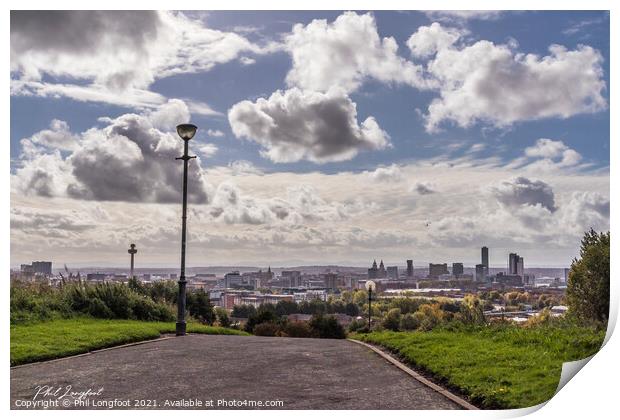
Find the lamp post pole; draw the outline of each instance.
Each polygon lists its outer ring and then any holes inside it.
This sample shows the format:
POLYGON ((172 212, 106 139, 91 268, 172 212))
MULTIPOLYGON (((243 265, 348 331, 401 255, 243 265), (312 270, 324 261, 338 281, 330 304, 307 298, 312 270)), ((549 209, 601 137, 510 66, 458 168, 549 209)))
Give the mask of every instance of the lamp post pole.
POLYGON ((189 160, 197 156, 188 156, 188 142, 194 135, 197 127, 190 124, 182 124, 177 127, 177 132, 184 142, 184 155, 175 159, 179 160, 183 160, 183 190, 182 213, 182 226, 181 249, 181 268, 180 277, 178 283, 179 288, 178 293, 178 312, 176 326, 176 336, 184 336, 186 333, 185 308, 186 304, 186 291, 185 260, 186 248, 187 190, 188 164, 189 160))
POLYGON ((366 282, 365 287, 368 293, 368 330, 370 333, 371 325, 371 312, 372 314, 371 306, 372 294, 373 290, 376 290, 376 284, 374 281, 370 280, 366 282))
POLYGON ((371 304, 372 288, 369 288, 368 291, 368 329, 370 333, 371 327, 371 304))

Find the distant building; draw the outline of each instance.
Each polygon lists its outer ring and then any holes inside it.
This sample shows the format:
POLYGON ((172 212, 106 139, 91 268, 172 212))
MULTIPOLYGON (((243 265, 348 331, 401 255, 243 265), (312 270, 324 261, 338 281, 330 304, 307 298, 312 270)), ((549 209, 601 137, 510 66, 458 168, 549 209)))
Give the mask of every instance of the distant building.
POLYGON ((32 261, 32 266, 34 273, 38 274, 51 275, 52 273, 52 262, 42 261, 32 261))
POLYGON ((227 288, 231 288, 235 285, 241 285, 243 280, 243 279, 239 271, 234 271, 229 273, 225 274, 224 279, 224 287, 227 288))
POLYGON ((453 263, 452 266, 452 275, 455 276, 462 276, 464 273, 464 268, 463 263, 453 263))
POLYGON ((301 272, 296 270, 283 270, 280 277, 282 281, 283 287, 298 287, 302 285, 302 279, 301 272))
POLYGON ((322 275, 324 283, 326 289, 336 290, 337 289, 339 284, 338 279, 338 275, 335 273, 326 273, 322 275))
POLYGON ((570 268, 565 268, 564 271, 564 282, 567 283, 568 283, 569 276, 570 272, 570 268))
POLYGON ((475 267, 475 281, 478 282, 482 282, 486 281, 486 275, 487 267, 482 264, 477 264, 475 267))
POLYGON ((379 270, 378 275, 380 276, 377 278, 386 278, 387 274, 383 261, 382 259, 379 266, 379 270))
POLYGON ((375 261, 374 259, 372 267, 368 269, 368 279, 377 279, 386 278, 387 273, 384 264, 382 259, 379 266, 377 266, 376 259, 375 261))
POLYGON ((440 264, 436 264, 430 263, 429 266, 429 278, 440 278, 438 277, 445 274, 449 274, 448 268, 447 267, 447 263, 440 264))
POLYGON ((486 267, 488 268, 489 266, 489 255, 488 248, 485 246, 484 245, 481 249, 481 264, 486 267))
POLYGON ((523 280, 522 276, 515 274, 511 274, 501 272, 495 275, 495 282, 499 283, 506 286, 523 286, 523 280))
POLYGON ((52 262, 40 261, 34 261, 30 264, 21 264, 20 269, 21 274, 26 276, 39 275, 52 275, 52 262))
POLYGON ((105 281, 106 275, 105 273, 88 273, 86 279, 87 277, 87 281, 105 281))
POLYGON ((408 260, 406 261, 407 265, 407 278, 413 278, 414 274, 413 260, 408 260))
POLYGON ((388 266, 387 269, 387 277, 390 279, 398 280, 399 277, 398 268, 397 266, 388 266))
POLYGON ((508 259, 508 269, 507 274, 517 274, 517 267, 519 260, 519 255, 515 253, 510 253, 508 259))
POLYGON ((21 264, 20 269, 21 274, 23 275, 27 275, 29 276, 34 274, 33 266, 30 264, 21 264))
POLYGON ((519 257, 517 262, 516 273, 518 275, 523 276, 524 274, 524 261, 523 257, 519 257))

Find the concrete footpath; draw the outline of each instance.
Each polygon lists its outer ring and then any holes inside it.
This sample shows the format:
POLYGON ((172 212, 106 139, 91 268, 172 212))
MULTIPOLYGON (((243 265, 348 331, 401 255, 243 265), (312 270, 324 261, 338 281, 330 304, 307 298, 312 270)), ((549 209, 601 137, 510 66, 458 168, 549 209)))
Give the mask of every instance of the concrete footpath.
POLYGON ((456 409, 462 408, 440 393, 422 384, 369 349, 346 340, 197 335, 188 335, 96 352, 82 356, 18 367, 11 370, 11 408, 64 409, 188 408, 211 409, 456 409))

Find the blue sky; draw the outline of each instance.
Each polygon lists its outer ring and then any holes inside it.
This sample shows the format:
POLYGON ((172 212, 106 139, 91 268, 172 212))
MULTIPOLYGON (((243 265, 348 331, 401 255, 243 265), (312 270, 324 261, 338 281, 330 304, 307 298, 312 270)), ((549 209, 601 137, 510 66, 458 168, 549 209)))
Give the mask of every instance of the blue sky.
MULTIPOLYGON (((38 243, 36 252, 18 246, 12 257, 12 264, 41 252, 78 264, 115 264, 114 245, 97 241, 104 236, 119 245, 131 239, 112 228, 138 222, 125 220, 126 208, 159 203, 158 218, 166 218, 176 212, 172 195, 130 190, 122 195, 108 170, 102 163, 106 148, 134 113, 140 127, 151 126, 158 136, 154 144, 174 144, 173 126, 157 121, 188 118, 200 127, 192 148, 209 145, 196 168, 196 225, 217 236, 197 238, 197 248, 218 255, 218 263, 262 263, 286 248, 278 263, 311 263, 328 252, 336 263, 361 263, 374 255, 377 243, 385 247, 385 260, 404 261, 406 254, 418 252, 424 262, 436 256, 475 262, 476 249, 490 241, 532 256, 538 265, 566 264, 575 254, 579 233, 590 226, 609 229, 609 14, 605 12, 506 12, 487 14, 396 12, 237 12, 171 13, 115 19, 120 28, 113 35, 108 15, 87 15, 102 32, 89 50, 72 49, 72 42, 88 27, 71 27, 67 15, 12 14, 12 22, 21 19, 30 23, 11 31, 11 134, 13 237, 38 243), (89 242, 98 256, 81 255, 69 246, 64 255, 55 250, 62 241, 37 238, 28 227, 45 217, 51 235, 89 242), (522 230, 482 232, 475 215, 487 210, 499 222, 517 211, 522 230), (76 226, 57 221, 86 208, 91 216, 97 207, 108 214, 110 225, 105 229, 88 218, 76 226), (225 250, 249 243, 244 234, 258 239, 266 251, 231 257, 225 250), (138 19, 146 34, 155 25, 158 36, 154 42, 122 28, 138 19), (318 246, 296 242, 314 230, 331 233, 318 246), (197 31, 167 35, 174 22, 190 22, 197 31), (359 46, 343 43, 336 33, 359 31, 359 46), (47 40, 44 35, 56 19, 67 31, 47 40), (336 67, 313 55, 340 60, 339 53, 352 57, 336 67), (275 216, 273 200, 285 202, 287 217, 275 216), (277 127, 266 131, 257 120, 268 114, 277 127), (417 220, 407 235, 398 229, 400 220, 417 220), (343 129, 333 117, 340 112, 354 124, 343 129), (430 209, 437 231, 423 230, 430 209), (558 220, 576 225, 567 237, 558 220), (349 182, 361 189, 341 191, 335 186, 349 182), (80 177, 94 161, 93 179, 80 177), (470 57, 482 50, 480 66, 470 57), (467 190, 456 186, 472 177, 467 190), (222 199, 233 191, 239 201, 222 199), (583 193, 579 198, 571 185, 579 185, 583 193), (35 175, 42 166, 50 176, 35 175), (551 53, 551 45, 562 45, 563 49, 551 53), (546 226, 534 228, 534 218, 546 226), (86 169, 76 166, 83 157, 86 169), (136 92, 150 99, 139 101, 136 92), (73 86, 87 89, 76 94, 73 86), (382 222, 381 214, 395 223, 382 222), (453 200, 468 204, 454 207, 453 200)), ((175 262, 167 245, 177 226, 169 232, 140 232, 140 237, 153 239, 153 261, 175 262)), ((167 163, 155 168, 147 161, 152 189, 175 184, 167 163)), ((124 132, 128 142, 144 145, 124 132)))

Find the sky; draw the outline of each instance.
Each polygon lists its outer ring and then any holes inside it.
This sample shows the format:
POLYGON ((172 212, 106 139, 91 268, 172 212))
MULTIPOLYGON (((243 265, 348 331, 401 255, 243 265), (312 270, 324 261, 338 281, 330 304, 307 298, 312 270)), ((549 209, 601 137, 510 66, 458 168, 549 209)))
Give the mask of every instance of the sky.
POLYGON ((199 157, 189 163, 188 266, 335 264, 366 266, 375 259, 394 264, 440 262, 479 263, 481 246, 489 246, 491 266, 505 267, 509 251, 522 255, 526 266, 567 267, 576 255, 585 229, 609 230, 609 12, 502 12, 328 11, 286 12, 12 11, 11 24, 11 265, 49 259, 57 266, 123 266, 128 262, 127 245, 137 243, 137 266, 175 266, 179 264, 182 164, 173 158, 182 155, 182 142, 175 133, 175 125, 189 121, 200 127, 189 148, 199 157))

